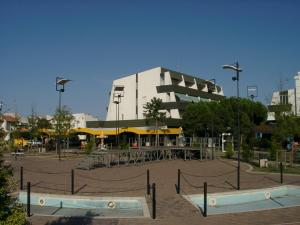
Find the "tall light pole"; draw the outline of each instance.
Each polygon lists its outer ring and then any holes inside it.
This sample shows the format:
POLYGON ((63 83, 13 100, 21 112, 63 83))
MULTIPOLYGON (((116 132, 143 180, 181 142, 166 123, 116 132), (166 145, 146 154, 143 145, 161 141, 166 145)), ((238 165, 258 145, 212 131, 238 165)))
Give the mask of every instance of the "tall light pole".
POLYGON ((247 86, 247 95, 250 99, 251 97, 252 103, 252 110, 251 114, 252 112, 251 118, 252 116, 251 120, 252 118, 252 123, 254 126, 254 113, 253 108, 254 98, 258 97, 258 90, 257 86, 253 85, 254 86, 247 86))
POLYGON ((236 76, 232 77, 232 80, 237 82, 237 147, 238 157, 237 176, 237 190, 240 190, 240 113, 239 94, 239 73, 243 71, 242 70, 239 66, 239 64, 237 61, 235 64, 231 65, 223 65, 223 69, 228 69, 232 70, 236 72, 236 76))
POLYGON ((58 148, 59 160, 61 160, 61 126, 60 122, 61 108, 61 93, 64 92, 64 86, 67 82, 71 81, 70 80, 62 78, 63 77, 56 77, 56 91, 60 92, 59 93, 59 109, 58 107, 59 113, 59 118, 57 122, 58 122, 58 148))
POLYGON ((121 96, 119 93, 116 97, 116 100, 115 98, 114 102, 116 105, 116 144, 119 149, 119 105, 121 101, 121 96))
POLYGON ((120 108, 121 98, 124 97, 124 86, 122 85, 115 85, 114 88, 113 99, 113 103, 117 104, 116 105, 116 144, 117 148, 119 148, 119 144, 120 140, 119 139, 119 118, 120 108))

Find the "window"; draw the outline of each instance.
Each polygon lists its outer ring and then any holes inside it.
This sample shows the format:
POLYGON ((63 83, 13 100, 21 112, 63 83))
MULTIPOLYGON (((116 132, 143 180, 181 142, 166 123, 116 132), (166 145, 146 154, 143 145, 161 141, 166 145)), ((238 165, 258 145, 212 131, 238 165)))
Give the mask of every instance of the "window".
POLYGON ((165 85, 165 77, 164 73, 161 73, 160 76, 160 85, 165 85))
POLYGON ((284 105, 288 104, 288 92, 287 91, 283 91, 281 92, 280 93, 280 104, 284 105))

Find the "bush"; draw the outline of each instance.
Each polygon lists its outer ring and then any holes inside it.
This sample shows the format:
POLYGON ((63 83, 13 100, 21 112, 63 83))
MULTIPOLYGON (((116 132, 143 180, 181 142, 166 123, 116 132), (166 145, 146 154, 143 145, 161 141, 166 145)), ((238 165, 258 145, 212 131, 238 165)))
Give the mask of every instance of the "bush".
POLYGON ((0 225, 22 225, 29 224, 26 220, 25 214, 24 213, 21 207, 22 206, 16 206, 11 210, 11 214, 7 216, 5 220, 1 221, 0 220, 0 225))
POLYGON ((229 143, 227 144, 226 145, 225 149, 226 153, 225 151, 225 156, 227 159, 231 159, 233 157, 234 153, 231 143, 229 143))
POLYGON ((21 207, 15 204, 13 199, 11 198, 9 194, 11 191, 10 181, 12 176, 12 169, 9 167, 4 165, 2 157, 2 151, 0 151, 0 225, 25 225, 26 223, 26 219, 21 207))
POLYGON ((253 157, 253 152, 250 148, 249 146, 243 146, 242 157, 244 161, 249 162, 253 157))
POLYGON ((92 136, 85 146, 85 154, 91 154, 91 153, 96 147, 95 138, 93 137, 92 136))
POLYGON ((279 148, 279 144, 273 139, 272 138, 270 149, 269 147, 270 159, 271 160, 275 161, 276 159, 277 152, 279 148))

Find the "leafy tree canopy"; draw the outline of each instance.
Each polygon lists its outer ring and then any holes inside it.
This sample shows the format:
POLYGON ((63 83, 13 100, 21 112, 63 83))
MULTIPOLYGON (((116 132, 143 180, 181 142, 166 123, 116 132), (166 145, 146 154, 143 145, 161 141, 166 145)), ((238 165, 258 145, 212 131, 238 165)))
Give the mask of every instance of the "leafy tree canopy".
POLYGON ((55 114, 53 118, 55 134, 58 135, 60 135, 62 137, 67 137, 72 127, 72 122, 74 119, 74 118, 70 110, 65 106, 61 108, 63 109, 57 109, 55 114))
POLYGON ((258 102, 253 102, 247 99, 238 99, 233 97, 225 99, 220 102, 206 102, 192 103, 187 106, 183 115, 183 127, 187 135, 191 135, 204 136, 204 133, 208 130, 215 135, 225 132, 231 132, 235 133, 237 129, 237 110, 239 105, 240 111, 240 116, 241 134, 247 135, 251 132, 252 124, 258 125, 265 121, 267 117, 267 110, 265 106, 258 102))
POLYGON ((150 120, 157 122, 157 121, 162 122, 166 117, 166 113, 160 111, 162 107, 162 100, 159 98, 154 97, 154 98, 151 99, 151 101, 146 103, 144 107, 143 105, 144 110, 144 114, 146 117, 146 119, 152 121, 150 120))

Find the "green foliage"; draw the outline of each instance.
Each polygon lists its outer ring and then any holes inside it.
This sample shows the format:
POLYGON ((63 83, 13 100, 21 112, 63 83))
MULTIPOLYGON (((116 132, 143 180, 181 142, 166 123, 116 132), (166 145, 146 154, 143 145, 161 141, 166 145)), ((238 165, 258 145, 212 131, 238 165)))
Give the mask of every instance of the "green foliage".
POLYGON ((300 137, 300 118, 292 115, 282 115, 284 116, 279 116, 276 121, 277 123, 276 129, 274 135, 274 136, 278 142, 280 142, 284 141, 289 137, 300 137))
POLYGON ((280 149, 280 145, 276 139, 276 138, 273 137, 271 140, 271 144, 269 150, 270 155, 270 159, 274 161, 275 159, 276 161, 276 156, 279 149, 280 149))
POLYGON ((51 126, 52 128, 50 121, 45 118, 38 118, 37 125, 38 129, 51 129, 51 126))
POLYGON ((157 132, 158 128, 158 122, 163 122, 166 118, 166 114, 167 113, 159 111, 162 109, 162 100, 159 98, 153 97, 150 102, 148 102, 143 106, 144 110, 144 114, 146 117, 147 122, 151 121, 155 121, 155 127, 156 139, 155 144, 157 147, 158 143, 158 136, 157 132))
POLYGON ((0 221, 0 225, 22 225, 29 224, 26 220, 26 218, 22 209, 20 206, 16 206, 11 210, 11 214, 8 215, 5 219, 6 220, 0 221))
POLYGON ((22 211, 21 207, 15 204, 11 198, 9 194, 10 190, 10 182, 9 182, 12 176, 12 171, 10 167, 5 166, 2 157, 2 153, 0 150, 0 225, 21 225, 26 224, 26 221, 24 213, 22 211))
POLYGON ((244 145, 243 148, 242 153, 242 157, 244 161, 249 162, 250 162, 250 161, 253 157, 253 152, 251 148, 247 145, 244 145))
POLYGON ((28 117, 28 130, 30 135, 30 139, 32 140, 36 139, 39 135, 39 132, 37 124, 38 120, 38 118, 34 113, 33 111, 32 114, 32 115, 28 117))
POLYGON ((85 146, 85 154, 91 154, 92 152, 96 147, 95 137, 94 139, 93 135, 89 140, 85 146))
POLYGON ((207 131, 215 136, 221 133, 227 132, 225 133, 232 132, 236 139, 237 134, 233 132, 237 130, 237 118, 238 106, 240 110, 240 127, 241 135, 246 138, 247 142, 250 142, 250 138, 252 133, 253 124, 258 125, 265 121, 267 117, 267 110, 265 106, 258 102, 253 102, 247 99, 228 98, 223 100, 219 102, 206 102, 192 103, 187 106, 183 115, 183 120, 182 125, 187 136, 203 136, 207 131))
POLYGON ((144 115, 145 115, 147 120, 152 120, 156 122, 159 121, 161 122, 165 120, 166 116, 166 113, 160 111, 162 107, 162 100, 159 98, 154 97, 154 98, 151 99, 151 101, 146 103, 144 107, 143 105, 144 111, 144 115))
POLYGON ((233 157, 234 153, 233 149, 231 144, 228 143, 225 148, 225 152, 226 150, 225 155, 225 156, 227 159, 231 159, 233 157))
POLYGON ((74 119, 74 118, 72 114, 69 109, 68 110, 65 106, 61 108, 63 109, 57 109, 55 114, 53 118, 55 134, 58 136, 64 137, 64 138, 68 137, 70 131, 72 127, 72 122, 74 119))

